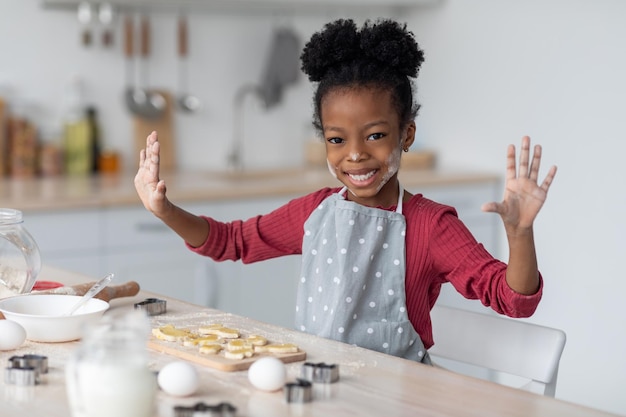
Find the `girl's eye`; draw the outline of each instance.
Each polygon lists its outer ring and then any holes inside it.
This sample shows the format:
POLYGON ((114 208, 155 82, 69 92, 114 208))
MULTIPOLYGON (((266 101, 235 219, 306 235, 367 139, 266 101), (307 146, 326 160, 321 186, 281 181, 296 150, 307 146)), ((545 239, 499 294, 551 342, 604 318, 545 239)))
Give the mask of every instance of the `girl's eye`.
POLYGON ((343 139, 338 137, 332 137, 327 139, 328 142, 334 144, 339 144, 343 142, 343 139))
POLYGON ((385 137, 385 134, 381 133, 375 133, 368 136, 368 140, 370 140, 374 141, 382 138, 385 137))

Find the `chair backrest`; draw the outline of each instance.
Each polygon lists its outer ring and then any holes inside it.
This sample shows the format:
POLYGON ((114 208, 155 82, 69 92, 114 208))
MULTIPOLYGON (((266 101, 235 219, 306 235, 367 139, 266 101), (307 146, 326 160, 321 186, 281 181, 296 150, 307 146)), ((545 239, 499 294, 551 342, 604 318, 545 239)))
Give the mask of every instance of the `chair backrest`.
POLYGON ((505 317, 468 311, 439 305, 435 305, 431 312, 434 342, 434 346, 429 349, 429 354, 435 358, 439 357, 520 377, 530 380, 530 384, 523 388, 554 398, 560 358, 566 341, 566 334, 561 330, 542 326, 505 317))

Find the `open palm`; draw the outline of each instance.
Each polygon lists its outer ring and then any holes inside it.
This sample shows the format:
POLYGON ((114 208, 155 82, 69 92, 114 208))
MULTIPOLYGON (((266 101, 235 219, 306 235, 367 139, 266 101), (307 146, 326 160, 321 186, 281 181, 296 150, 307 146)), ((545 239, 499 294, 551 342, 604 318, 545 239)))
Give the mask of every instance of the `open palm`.
POLYGON ((518 231, 531 228, 535 219, 546 199, 549 188, 552 183, 557 171, 556 166, 552 166, 542 183, 538 185, 538 175, 540 166, 542 149, 540 145, 535 145, 532 157, 530 161, 530 137, 524 136, 522 142, 518 168, 516 164, 516 150, 514 145, 509 145, 507 152, 507 164, 504 196, 502 202, 493 202, 484 204, 482 210, 488 212, 494 212, 500 215, 508 231, 518 231))
POLYGON ((166 189, 164 181, 159 179, 160 157, 160 149, 156 132, 152 132, 147 138, 146 143, 146 148, 140 151, 140 157, 139 168, 134 180, 134 185, 139 196, 146 209, 159 217, 161 216, 170 208, 171 204, 165 195, 166 189))

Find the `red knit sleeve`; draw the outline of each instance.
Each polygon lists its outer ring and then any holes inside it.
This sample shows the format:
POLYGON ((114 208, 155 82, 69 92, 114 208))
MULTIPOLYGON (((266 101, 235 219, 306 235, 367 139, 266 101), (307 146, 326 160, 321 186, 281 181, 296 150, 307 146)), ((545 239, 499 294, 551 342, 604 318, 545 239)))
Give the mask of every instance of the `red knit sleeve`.
POLYGON ((403 207, 407 223, 406 248, 406 263, 407 267, 405 284, 407 308, 410 320, 427 349, 434 344, 430 316, 430 310, 438 298, 442 284, 449 282, 466 298, 479 300, 499 313, 515 317, 529 316, 534 312, 541 298, 543 285, 543 280, 538 293, 531 295, 523 295, 515 292, 508 285, 505 278, 506 264, 494 259, 475 239, 467 228, 458 218, 455 210, 451 207, 439 204, 424 198, 420 195, 416 195, 403 207))
POLYGON ((533 314, 542 296, 542 279, 540 288, 535 294, 525 295, 518 293, 511 289, 506 281, 506 271, 507 265, 503 262, 494 258, 474 237, 458 217, 452 208, 445 206, 441 207, 432 219, 432 232, 429 246, 432 259, 432 265, 436 272, 452 284, 458 292, 468 299, 479 299, 485 306, 489 306, 496 312, 512 317, 527 317, 533 314))
POLYGON ((258 215, 247 220, 236 220, 229 222, 221 222, 206 216, 201 216, 209 223, 210 233, 204 244, 198 247, 186 246, 191 250, 199 254, 210 257, 216 261, 240 260, 244 263, 250 263, 286 255, 301 254, 304 223, 314 208, 318 206, 322 200, 332 193, 335 189, 325 188, 318 191, 293 200, 271 212, 264 215, 258 215))

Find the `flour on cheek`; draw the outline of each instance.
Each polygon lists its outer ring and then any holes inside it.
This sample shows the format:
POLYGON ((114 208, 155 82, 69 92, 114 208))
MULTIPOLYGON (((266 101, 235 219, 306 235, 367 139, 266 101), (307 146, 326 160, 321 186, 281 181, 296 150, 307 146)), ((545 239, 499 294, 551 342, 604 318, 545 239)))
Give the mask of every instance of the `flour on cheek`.
POLYGON ((390 154, 387 160, 387 172, 383 176, 381 182, 377 188, 377 192, 381 190, 384 185, 398 172, 400 166, 401 154, 401 149, 402 148, 398 147, 390 154))
POLYGON ((329 161, 327 159, 327 166, 329 171, 334 178, 337 178, 337 175, 336 170, 339 168, 335 167, 333 169, 333 167, 329 161))

